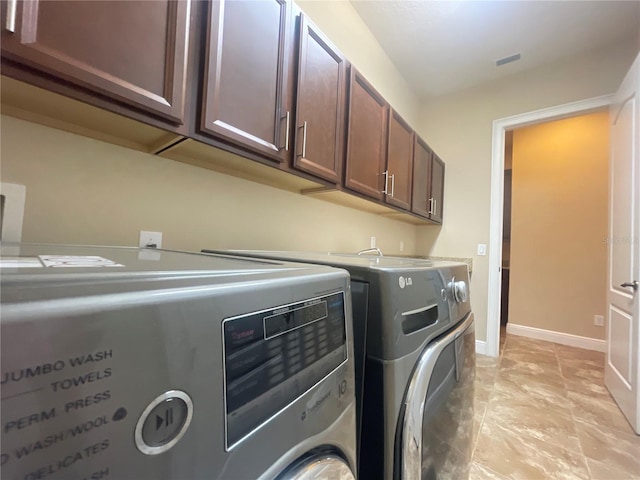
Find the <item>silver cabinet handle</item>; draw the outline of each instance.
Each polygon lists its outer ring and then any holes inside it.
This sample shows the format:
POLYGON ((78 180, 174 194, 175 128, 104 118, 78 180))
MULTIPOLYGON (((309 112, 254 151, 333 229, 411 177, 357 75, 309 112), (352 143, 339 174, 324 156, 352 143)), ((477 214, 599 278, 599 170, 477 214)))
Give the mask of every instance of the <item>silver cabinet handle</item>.
POLYGON ((17 4, 17 0, 8 0, 7 3, 6 29, 6 30, 14 34, 15 30, 17 4))
POLYGON ((384 194, 388 194, 388 185, 389 175, 388 170, 386 170, 382 173, 385 177, 385 184, 384 188, 382 192, 384 194))
POLYGON ((303 137, 302 154, 302 158, 306 158, 306 152, 307 132, 307 121, 304 121, 302 126, 303 132, 303 137))
POLYGON ((633 281, 631 282, 625 282, 620 285, 621 287, 626 288, 632 288, 634 292, 638 290, 638 281, 633 281))
POLYGON ((429 205, 429 209, 428 213, 431 214, 435 214, 435 213, 433 209, 434 203, 435 201, 433 197, 432 197, 428 199, 429 205))
POLYGON ((391 192, 390 196, 393 197, 394 197, 395 183, 395 174, 392 174, 391 177, 391 192))
POLYGON ((433 204, 434 208, 433 207, 434 212, 433 210, 433 215, 437 215, 437 199, 434 198, 433 204))
POLYGON ((285 145, 285 151, 289 151, 290 131, 290 113, 288 110, 285 117, 286 118, 285 145))

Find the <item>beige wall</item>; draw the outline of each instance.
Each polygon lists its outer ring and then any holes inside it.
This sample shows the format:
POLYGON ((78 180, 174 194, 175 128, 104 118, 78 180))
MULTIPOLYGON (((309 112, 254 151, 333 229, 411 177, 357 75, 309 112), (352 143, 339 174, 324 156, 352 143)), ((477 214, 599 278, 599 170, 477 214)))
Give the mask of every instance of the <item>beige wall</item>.
POLYGON ((27 242, 60 242, 94 244, 137 245, 139 230, 163 231, 163 246, 167 248, 198 250, 204 247, 355 251, 369 247, 370 236, 375 234, 379 247, 386 251, 398 253, 399 243, 403 240, 406 253, 414 253, 415 226, 384 218, 225 175, 9 117, 1 116, 1 181, 27 185, 23 238, 27 242))
POLYGON ((476 244, 489 244, 490 186, 492 140, 492 122, 497 119, 615 92, 637 53, 635 38, 623 44, 615 45, 515 75, 487 84, 425 103, 419 129, 426 140, 446 162, 444 223, 442 228, 419 227, 416 242, 417 253, 447 256, 474 257, 474 268, 471 289, 472 305, 476 314, 478 340, 486 340, 488 281, 488 256, 476 256, 476 244))
POLYGON ((605 315, 606 304, 607 250, 608 194, 609 116, 607 111, 518 129, 514 132, 513 153, 513 191, 509 317, 510 323, 604 340, 604 328, 594 326, 594 315, 605 315))

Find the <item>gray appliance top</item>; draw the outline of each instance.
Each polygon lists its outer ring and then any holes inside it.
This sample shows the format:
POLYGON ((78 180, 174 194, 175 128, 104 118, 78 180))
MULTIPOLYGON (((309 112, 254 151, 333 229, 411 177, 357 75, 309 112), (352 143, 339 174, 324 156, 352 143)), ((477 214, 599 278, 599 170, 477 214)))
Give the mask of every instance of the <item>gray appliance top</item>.
POLYGON ((223 287, 227 284, 269 282, 276 280, 340 273, 346 277, 346 272, 341 272, 330 267, 281 261, 181 252, 157 249, 142 249, 135 247, 116 247, 1 243, 0 248, 0 278, 2 285, 2 302, 48 297, 53 298, 94 295, 105 292, 132 291, 144 291, 192 286, 223 287))
POLYGON ((233 255, 234 254, 257 258, 265 258, 330 265, 350 270, 354 269, 361 270, 395 271, 399 270, 404 271, 415 269, 421 270, 466 265, 458 262, 440 261, 403 257, 364 255, 345 253, 317 252, 289 251, 245 250, 214 250, 204 249, 203 252, 208 253, 233 255))
POLYGON ((97 272, 116 276, 137 274, 142 275, 170 274, 237 273, 246 273, 270 271, 286 269, 309 269, 309 266, 285 261, 258 259, 225 255, 208 255, 168 250, 131 247, 96 246, 41 244, 24 244, 2 243, 0 247, 0 269, 3 275, 14 273, 26 273, 34 275, 52 275, 59 274, 90 275, 97 272))

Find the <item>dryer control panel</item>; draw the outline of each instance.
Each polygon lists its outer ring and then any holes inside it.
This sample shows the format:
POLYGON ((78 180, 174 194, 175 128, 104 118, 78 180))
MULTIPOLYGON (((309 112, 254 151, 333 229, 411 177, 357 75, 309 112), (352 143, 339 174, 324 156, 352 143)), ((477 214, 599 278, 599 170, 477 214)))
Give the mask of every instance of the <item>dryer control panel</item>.
POLYGON ((230 450, 263 424, 324 378, 347 360, 346 322, 344 292, 334 294, 224 320, 222 327, 224 340, 225 404, 226 449, 230 450))

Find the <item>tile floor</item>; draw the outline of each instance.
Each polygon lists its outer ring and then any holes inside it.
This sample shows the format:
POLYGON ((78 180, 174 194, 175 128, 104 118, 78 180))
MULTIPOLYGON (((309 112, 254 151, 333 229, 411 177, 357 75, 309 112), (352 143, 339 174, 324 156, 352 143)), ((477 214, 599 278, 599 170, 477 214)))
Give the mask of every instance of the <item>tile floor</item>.
POLYGON ((604 354, 597 352, 512 335, 501 341, 500 358, 477 356, 475 439, 473 459, 470 480, 513 479, 533 480, 562 479, 608 480, 640 479, 640 436, 636 436, 604 386, 604 354))

